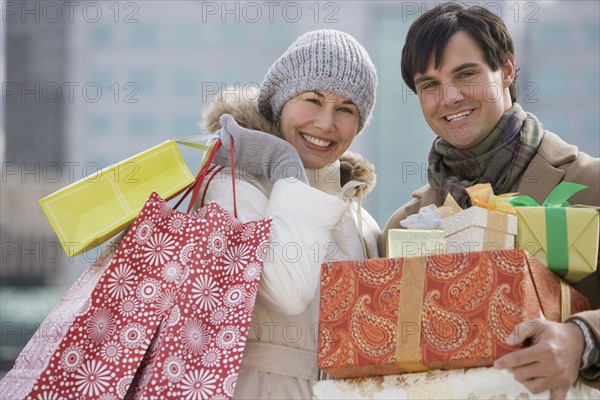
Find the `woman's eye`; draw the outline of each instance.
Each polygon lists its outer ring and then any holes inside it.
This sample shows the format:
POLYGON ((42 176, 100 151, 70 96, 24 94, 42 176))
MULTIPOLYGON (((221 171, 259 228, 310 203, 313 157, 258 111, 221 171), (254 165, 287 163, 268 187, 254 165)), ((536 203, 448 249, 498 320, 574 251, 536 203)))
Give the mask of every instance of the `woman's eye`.
POLYGON ((352 114, 354 114, 354 110, 352 108, 346 107, 341 107, 337 110, 344 112, 352 114))
POLYGON ((309 98, 305 100, 314 104, 319 105, 321 104, 320 100, 315 98, 309 98))

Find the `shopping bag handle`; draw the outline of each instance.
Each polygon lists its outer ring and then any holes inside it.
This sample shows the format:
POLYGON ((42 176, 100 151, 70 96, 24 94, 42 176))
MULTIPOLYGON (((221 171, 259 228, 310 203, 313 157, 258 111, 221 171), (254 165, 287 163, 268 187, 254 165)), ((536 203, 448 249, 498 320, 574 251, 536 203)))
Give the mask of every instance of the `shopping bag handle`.
MULTIPOLYGON (((219 165, 214 165, 209 169, 208 174, 211 174, 206 182, 205 189, 203 192, 200 204, 202 208, 205 204, 205 199, 207 192, 207 190, 206 190, 209 186, 212 180, 217 174, 218 173, 224 169, 224 167, 219 165)), ((234 203, 234 208, 235 206, 235 201, 234 203)))
POLYGON ((182 138, 175 141, 176 143, 201 150, 206 151, 210 150, 212 144, 209 145, 203 144, 220 138, 218 134, 201 134, 199 135, 195 135, 182 138))
MULTIPOLYGON (((185 191, 184 195, 179 199, 174 208, 178 208, 191 191, 192 195, 188 206, 187 213, 191 212, 200 190, 208 174, 211 173, 206 186, 208 186, 216 174, 224 168, 221 166, 211 165, 213 161, 217 151, 222 145, 221 139, 218 139, 209 146, 191 142, 187 139, 181 139, 181 143, 193 147, 208 150, 208 152, 203 160, 201 168, 194 181, 187 187, 181 191, 185 191)), ((237 203, 235 181, 235 168, 231 167, 232 181, 233 205, 234 218, 238 218, 237 211, 237 203)), ((230 145, 230 153, 231 165, 234 166, 234 149, 233 138, 231 138, 230 145)), ((205 141, 212 138, 213 135, 200 135, 189 138, 200 138, 199 141, 205 141)), ((206 188, 202 197, 202 204, 203 206, 206 193, 206 188)))

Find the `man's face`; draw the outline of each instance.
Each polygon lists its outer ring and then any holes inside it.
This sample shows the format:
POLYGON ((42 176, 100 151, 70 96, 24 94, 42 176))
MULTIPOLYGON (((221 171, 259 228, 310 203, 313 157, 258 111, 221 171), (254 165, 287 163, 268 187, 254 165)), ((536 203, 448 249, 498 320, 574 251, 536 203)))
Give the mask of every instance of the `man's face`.
POLYGON ((496 71, 492 71, 484 58, 484 54, 474 39, 465 31, 458 31, 448 41, 444 51, 439 70, 434 68, 433 56, 431 57, 426 71, 415 75, 415 83, 423 114, 428 124, 435 134, 456 148, 470 148, 482 141, 493 129, 505 111, 511 107, 512 103, 508 89, 514 78, 514 58, 511 54, 506 63, 496 71))

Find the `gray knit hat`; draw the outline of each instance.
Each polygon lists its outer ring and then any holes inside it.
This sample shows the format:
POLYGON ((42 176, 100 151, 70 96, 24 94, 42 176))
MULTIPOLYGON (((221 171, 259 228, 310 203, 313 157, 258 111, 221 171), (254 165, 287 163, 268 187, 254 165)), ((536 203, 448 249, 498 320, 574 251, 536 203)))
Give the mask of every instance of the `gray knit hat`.
POLYGON ((314 90, 326 90, 353 101, 360 111, 359 133, 367 123, 371 116, 375 101, 375 93, 377 82, 376 70, 367 52, 352 36, 338 30, 317 30, 306 33, 297 39, 271 67, 261 85, 258 100, 258 109, 268 120, 278 123, 283 106, 287 101, 303 92, 314 90))

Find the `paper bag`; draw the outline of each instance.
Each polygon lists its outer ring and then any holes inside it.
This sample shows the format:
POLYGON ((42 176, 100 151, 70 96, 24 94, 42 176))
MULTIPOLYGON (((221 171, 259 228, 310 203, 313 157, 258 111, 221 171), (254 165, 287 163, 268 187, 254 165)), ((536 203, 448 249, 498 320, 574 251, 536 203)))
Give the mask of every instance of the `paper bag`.
POLYGON ((57 235, 67 255, 72 256, 96 247, 131 224, 152 191, 156 192, 163 198, 168 199, 193 182, 194 177, 184 162, 175 141, 169 140, 116 164, 112 165, 67 186, 38 201, 57 235))

